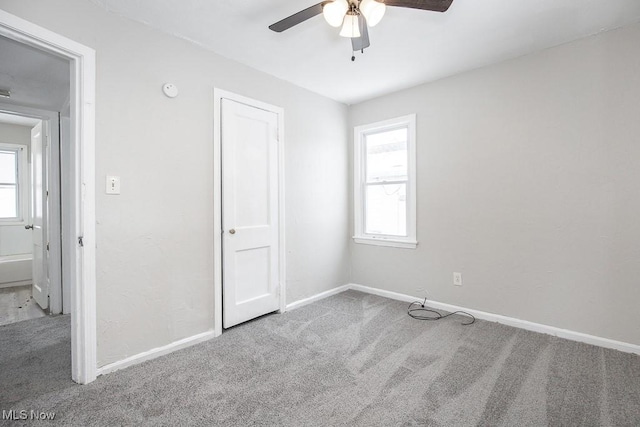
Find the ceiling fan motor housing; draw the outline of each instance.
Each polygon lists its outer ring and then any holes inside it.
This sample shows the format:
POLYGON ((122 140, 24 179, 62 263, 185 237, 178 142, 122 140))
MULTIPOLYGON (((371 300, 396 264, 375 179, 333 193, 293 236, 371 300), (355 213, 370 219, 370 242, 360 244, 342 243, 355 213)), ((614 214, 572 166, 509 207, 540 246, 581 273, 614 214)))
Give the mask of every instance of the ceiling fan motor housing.
POLYGON ((387 6, 400 7, 439 12, 446 12, 454 0, 325 0, 279 21, 268 27, 275 32, 282 32, 320 14, 324 15, 326 21, 333 27, 342 27, 339 35, 351 38, 354 52, 370 46, 367 28, 377 25, 384 15, 387 6))

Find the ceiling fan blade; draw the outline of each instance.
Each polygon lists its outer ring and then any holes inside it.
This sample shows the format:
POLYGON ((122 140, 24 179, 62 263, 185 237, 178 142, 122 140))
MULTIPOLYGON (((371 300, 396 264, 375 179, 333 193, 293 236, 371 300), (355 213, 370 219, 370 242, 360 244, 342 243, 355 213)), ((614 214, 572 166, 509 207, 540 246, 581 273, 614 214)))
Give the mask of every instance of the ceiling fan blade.
POLYGON ((440 12, 446 12, 449 8, 453 1, 454 0, 385 0, 383 1, 387 6, 391 6, 426 10, 440 12))
POLYGON ((356 38, 351 38, 352 46, 353 51, 361 51, 366 48, 370 47, 370 42, 368 33, 368 29, 366 21, 363 15, 361 13, 358 17, 359 28, 361 36, 356 38))
POLYGON ((276 32, 281 32, 286 30, 311 18, 322 13, 324 4, 328 2, 324 1, 307 8, 288 17, 269 26, 269 30, 270 29, 276 32))

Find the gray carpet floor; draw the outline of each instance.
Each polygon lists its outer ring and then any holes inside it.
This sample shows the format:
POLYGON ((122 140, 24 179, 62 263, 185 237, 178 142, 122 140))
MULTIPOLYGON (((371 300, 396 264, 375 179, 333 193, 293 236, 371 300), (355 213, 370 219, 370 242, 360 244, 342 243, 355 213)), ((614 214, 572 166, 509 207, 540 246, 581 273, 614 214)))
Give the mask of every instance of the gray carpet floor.
POLYGON ((414 320, 406 315, 406 303, 349 291, 283 314, 272 314, 226 331, 220 338, 102 377, 86 387, 70 382, 69 321, 67 316, 37 319, 0 327, 0 409, 55 411, 57 425, 202 425, 327 426, 332 425, 383 426, 588 426, 593 425, 640 426, 640 357, 483 321, 462 327, 462 317, 454 316, 435 322, 414 320))

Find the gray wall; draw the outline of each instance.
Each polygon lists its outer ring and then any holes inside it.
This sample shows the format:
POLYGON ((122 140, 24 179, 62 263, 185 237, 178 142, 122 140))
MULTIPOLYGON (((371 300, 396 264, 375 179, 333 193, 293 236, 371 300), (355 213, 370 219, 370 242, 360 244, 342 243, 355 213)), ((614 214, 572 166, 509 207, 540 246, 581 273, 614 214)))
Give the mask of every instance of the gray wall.
POLYGON ((638 154, 640 75, 639 26, 630 27, 353 106, 345 106, 146 27, 112 15, 84 0, 0 0, 1 8, 96 49, 98 65, 97 109, 98 357, 100 366, 210 329, 213 325, 213 87, 218 87, 286 108, 287 294, 289 303, 351 281, 407 294, 417 294, 416 287, 426 287, 432 299, 624 341, 640 344, 639 314, 640 230, 637 219, 640 206, 638 154), (418 116, 418 250, 408 250, 348 244, 348 142, 351 126, 416 112, 418 116), (122 176, 122 196, 104 195, 104 175, 122 176), (181 95, 173 101, 162 96, 161 85, 169 81, 178 85, 181 95), (464 286, 453 288, 451 272, 462 271, 464 286))
POLYGON ((86 0, 0 0, 1 8, 97 50, 97 155, 97 248, 98 362, 100 366, 213 328, 213 87, 218 87, 285 108, 287 295, 289 303, 349 282, 348 247, 347 107, 199 48, 194 45, 108 13, 86 0), (122 176, 122 195, 106 197, 103 184, 107 174, 122 176), (172 101, 163 95, 160 88, 165 81, 177 84, 181 95, 172 101))
POLYGON ((640 24, 595 36, 515 60, 474 71, 356 105, 350 109, 352 126, 417 112, 418 218, 418 250, 409 250, 352 244, 352 282, 417 296, 417 287, 427 287, 431 299, 640 345, 640 140, 640 24), (453 271, 463 272, 463 287, 451 285, 453 271))

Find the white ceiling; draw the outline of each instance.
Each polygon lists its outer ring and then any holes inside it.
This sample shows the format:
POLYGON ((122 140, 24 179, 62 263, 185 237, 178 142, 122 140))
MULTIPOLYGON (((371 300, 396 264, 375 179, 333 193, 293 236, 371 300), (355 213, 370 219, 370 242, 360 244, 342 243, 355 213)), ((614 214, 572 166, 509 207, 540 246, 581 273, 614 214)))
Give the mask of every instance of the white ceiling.
POLYGON ((38 124, 41 121, 38 119, 12 114, 0 112, 0 123, 9 124, 28 127, 32 127, 38 124))
POLYGON ((0 38, 0 88, 11 90, 11 98, 0 98, 0 102, 55 111, 59 111, 66 101, 69 95, 70 70, 68 61, 1 36, 0 38))
POLYGON ((300 86, 347 104, 355 103, 387 93, 540 50, 600 32, 640 21, 640 0, 455 0, 448 12, 444 13, 389 7, 381 23, 370 30, 371 46, 352 63, 350 40, 339 37, 338 30, 327 25, 320 15, 282 33, 273 33, 267 26, 320 0, 134 0, 91 0, 110 11, 197 43, 217 53, 300 86))

